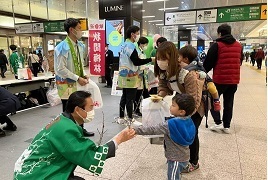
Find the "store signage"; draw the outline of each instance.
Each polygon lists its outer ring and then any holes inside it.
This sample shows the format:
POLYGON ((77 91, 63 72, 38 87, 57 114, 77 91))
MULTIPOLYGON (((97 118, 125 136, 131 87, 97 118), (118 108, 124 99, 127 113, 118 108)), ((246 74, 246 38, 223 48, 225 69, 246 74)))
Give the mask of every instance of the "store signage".
POLYGON ((267 5, 261 5, 261 19, 267 19, 267 5))
POLYGON ((213 22, 215 23, 217 19, 217 9, 210 9, 206 10, 203 10, 197 11, 196 18, 196 23, 213 23, 213 22))
POLYGON ((165 25, 174 25, 185 24, 183 25, 188 24, 195 24, 196 12, 197 11, 182 11, 184 12, 179 12, 165 13, 165 25))
POLYGON ((64 21, 47 21, 49 22, 44 22, 44 32, 64 32, 64 21))
POLYGON ((190 43, 191 39, 191 30, 178 30, 178 40, 181 41, 189 41, 190 43))
POLYGON ((44 32, 44 28, 43 23, 34 23, 32 26, 34 34, 35 33, 40 33, 44 32))
POLYGON ((89 64, 90 74, 95 75, 99 75, 104 76, 105 74, 105 20, 94 20, 89 23, 89 39, 88 37, 89 45, 89 51, 88 49, 89 55, 89 64))
POLYGON ((120 6, 107 6, 103 8, 105 8, 105 12, 109 12, 118 11, 123 11, 124 10, 124 6, 122 5, 118 5, 120 6))
POLYGON ((88 30, 88 20, 86 19, 79 19, 81 26, 81 30, 84 31, 88 30))
POLYGON ((240 21, 259 20, 260 18, 260 10, 261 6, 259 5, 248 5, 246 6, 238 6, 230 7, 218 8, 217 18, 217 22, 221 23, 222 22, 227 22, 240 21))
POLYGON ((15 27, 16 34, 29 33, 33 33, 33 31, 32 24, 15 24, 14 28, 15 27))
POLYGON ((246 5, 234 6, 222 7, 211 9, 199 9, 195 11, 185 11, 169 12, 165 12, 165 19, 164 21, 165 25, 177 25, 181 24, 212 23, 233 22, 240 21, 261 20, 267 19, 267 4, 253 4, 251 5, 246 5))
POLYGON ((130 9, 131 7, 129 3, 130 3, 130 1, 124 0, 99 0, 99 15, 100 19, 109 19, 113 18, 124 17, 128 15, 129 12, 130 14, 130 9))

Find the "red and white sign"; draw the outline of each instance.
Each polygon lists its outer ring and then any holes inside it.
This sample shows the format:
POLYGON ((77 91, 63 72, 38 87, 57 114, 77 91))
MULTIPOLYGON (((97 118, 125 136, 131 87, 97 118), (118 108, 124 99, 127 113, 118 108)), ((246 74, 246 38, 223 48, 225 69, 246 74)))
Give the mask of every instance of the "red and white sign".
POLYGON ((89 48, 88 53, 89 51, 89 64, 90 74, 95 75, 99 75, 104 76, 105 74, 105 20, 94 20, 89 23, 89 48))

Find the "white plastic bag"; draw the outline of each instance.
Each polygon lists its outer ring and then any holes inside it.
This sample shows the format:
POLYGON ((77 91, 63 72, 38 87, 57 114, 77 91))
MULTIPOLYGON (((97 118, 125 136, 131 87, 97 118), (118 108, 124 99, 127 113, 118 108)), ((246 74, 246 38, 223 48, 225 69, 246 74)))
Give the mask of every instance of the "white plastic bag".
POLYGON ((159 81, 157 77, 155 77, 154 72, 154 66, 152 65, 150 65, 148 71, 147 76, 148 74, 148 84, 150 89, 154 87, 158 87, 158 85, 159 81))
POLYGON ((18 71, 18 79, 25 80, 23 79, 28 79, 28 75, 27 70, 26 68, 19 68, 18 71))
POLYGON ((51 88, 47 91, 46 96, 47 94, 47 99, 51 106, 55 106, 62 103, 60 96, 58 95, 58 91, 56 86, 53 87, 55 88, 51 88))
POLYGON ((91 93, 92 94, 92 98, 94 103, 94 108, 96 109, 101 108, 103 107, 103 103, 101 93, 99 88, 95 82, 90 79, 88 79, 89 83, 84 86, 81 86, 78 82, 77 85, 77 90, 80 91, 87 91, 91 93))
MULTIPOLYGON (((156 125, 160 123, 165 121, 165 117, 170 117, 170 113, 169 108, 170 110, 168 103, 164 101, 154 102, 152 102, 151 98, 147 98, 142 101, 142 122, 143 126, 151 126, 156 125)), ((146 136, 149 137, 163 137, 163 135, 149 135, 151 136, 146 136)))

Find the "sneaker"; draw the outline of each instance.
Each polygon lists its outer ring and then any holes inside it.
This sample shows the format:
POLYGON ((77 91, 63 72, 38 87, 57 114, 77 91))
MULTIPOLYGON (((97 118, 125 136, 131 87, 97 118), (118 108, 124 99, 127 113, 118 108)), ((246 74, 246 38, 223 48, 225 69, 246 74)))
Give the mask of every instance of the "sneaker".
POLYGON ((6 136, 5 132, 1 129, 0 130, 0 137, 2 137, 6 136))
POLYGON ((214 131, 218 131, 224 129, 223 125, 222 124, 216 125, 218 124, 215 124, 209 128, 211 129, 209 130, 214 131))
POLYGON ((222 131, 227 134, 230 134, 231 133, 229 128, 223 128, 222 131))
POLYGON ((135 112, 134 114, 139 117, 142 117, 142 113, 140 112, 135 112))
POLYGON ((12 126, 8 126, 8 125, 5 127, 3 127, 3 130, 16 131, 17 129, 16 125, 14 123, 12 126))
POLYGON ((214 109, 214 111, 220 111, 221 110, 221 106, 220 101, 217 101, 213 103, 214 109))
POLYGON ((187 166, 184 168, 183 169, 181 172, 184 173, 188 173, 193 171, 199 168, 199 164, 198 162, 195 166, 194 164, 189 162, 187 166))
POLYGON ((125 124, 126 119, 125 121, 125 119, 120 117, 116 117, 115 120, 116 123, 121 125, 125 124))

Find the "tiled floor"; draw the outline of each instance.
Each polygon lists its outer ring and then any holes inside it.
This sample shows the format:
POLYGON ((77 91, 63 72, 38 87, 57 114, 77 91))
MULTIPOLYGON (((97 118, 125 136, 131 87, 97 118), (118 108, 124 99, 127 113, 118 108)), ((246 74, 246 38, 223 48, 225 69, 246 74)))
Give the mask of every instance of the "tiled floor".
MULTIPOLYGON (((203 180, 261 180, 266 179, 266 174, 267 160, 266 151, 267 145, 266 140, 267 100, 266 95, 265 68, 256 71, 256 67, 252 68, 248 63, 244 63, 241 69, 241 83, 239 84, 235 99, 233 120, 231 126, 232 133, 228 134, 214 133, 205 128, 205 118, 199 130, 200 144, 200 168, 194 172, 182 175, 182 180, 190 180, 194 179, 203 180)), ((78 167, 75 174, 90 180, 108 180, 166 180, 166 162, 162 145, 153 145, 149 143, 149 140, 141 136, 137 136, 132 140, 120 145, 116 153, 116 157, 107 160, 102 174, 98 177, 92 176, 88 171, 78 167)), ((0 179, 7 180, 12 179, 12 174, 15 161, 27 146, 30 139, 34 137, 37 132, 55 116, 61 112, 61 106, 39 108, 17 114, 11 117, 14 122, 18 127, 17 131, 13 133, 8 133, 8 137, 0 138, 0 179)), ((118 115, 118 104, 121 97, 110 96, 110 89, 102 88, 105 84, 99 84, 103 96, 104 104, 103 111, 105 115, 105 128, 107 131, 104 136, 105 143, 125 127, 113 123, 113 118, 118 115)), ((102 117, 101 110, 97 110, 94 122, 86 124, 86 128, 97 133, 97 128, 100 129, 102 117)), ((99 138, 98 134, 92 139, 96 142, 99 138)), ((208 123, 213 124, 211 116, 208 123)))

